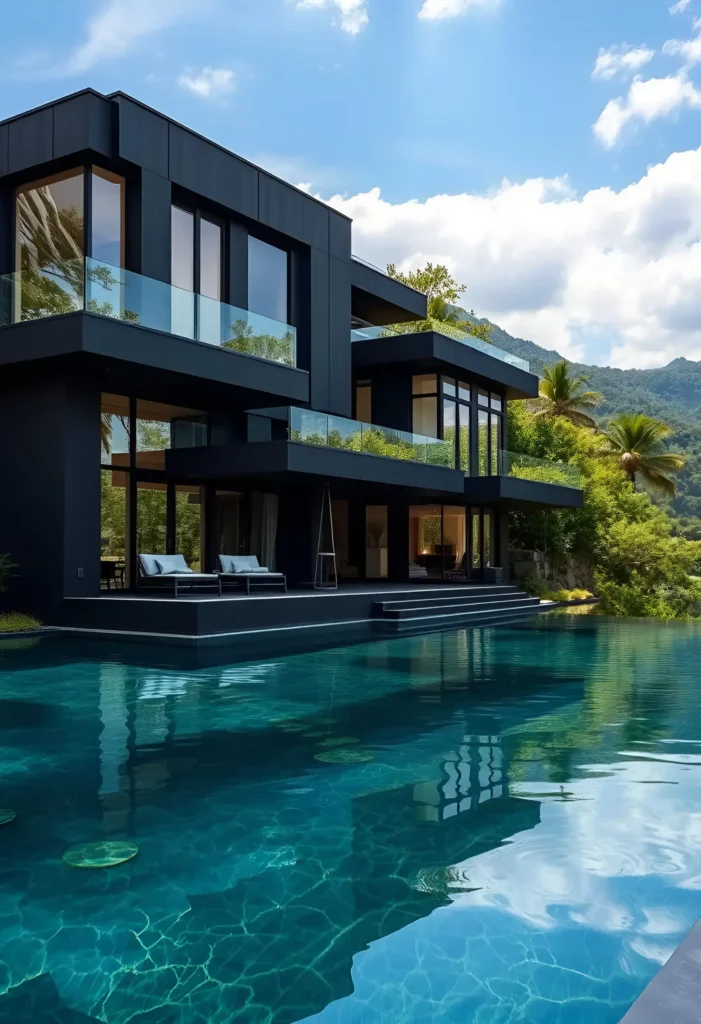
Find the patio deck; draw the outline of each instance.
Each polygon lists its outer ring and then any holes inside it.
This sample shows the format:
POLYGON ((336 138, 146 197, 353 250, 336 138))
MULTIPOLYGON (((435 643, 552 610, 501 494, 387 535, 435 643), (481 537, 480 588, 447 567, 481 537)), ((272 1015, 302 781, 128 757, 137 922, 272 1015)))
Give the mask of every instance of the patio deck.
POLYGON ((268 591, 249 595, 236 591, 223 595, 201 591, 174 597, 172 593, 148 592, 105 592, 92 598, 65 598, 61 621, 51 624, 63 629, 110 634, 119 633, 133 639, 157 639, 179 644, 232 642, 254 646, 291 641, 306 648, 328 636, 330 642, 342 642, 354 637, 366 640, 381 624, 375 617, 377 603, 395 600, 462 598, 470 595, 480 603, 509 588, 487 584, 427 582, 411 583, 378 583, 343 583, 337 590, 316 591, 310 587, 291 588, 287 593, 268 591))

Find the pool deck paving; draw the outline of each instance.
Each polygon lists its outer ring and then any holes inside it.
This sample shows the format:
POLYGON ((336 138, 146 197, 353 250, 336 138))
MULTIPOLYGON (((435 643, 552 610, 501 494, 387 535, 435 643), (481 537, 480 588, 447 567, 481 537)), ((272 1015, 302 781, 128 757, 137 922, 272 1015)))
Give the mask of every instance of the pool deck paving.
POLYGON ((648 985, 622 1020, 620 1024, 698 1024, 701 1020, 701 918, 670 958, 648 985))

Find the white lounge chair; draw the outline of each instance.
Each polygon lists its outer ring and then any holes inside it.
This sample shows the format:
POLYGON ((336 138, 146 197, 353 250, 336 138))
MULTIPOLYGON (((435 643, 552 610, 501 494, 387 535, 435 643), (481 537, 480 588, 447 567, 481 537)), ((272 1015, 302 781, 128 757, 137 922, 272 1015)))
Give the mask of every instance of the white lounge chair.
POLYGON ((183 555, 147 554, 139 554, 138 558, 139 576, 138 584, 149 586, 166 586, 173 582, 174 596, 178 598, 179 584, 193 589, 198 586, 218 587, 221 594, 221 582, 218 574, 195 573, 187 564, 183 555))
POLYGON ((282 587, 285 592, 287 591, 286 578, 284 574, 270 571, 267 567, 261 567, 256 555, 236 556, 219 554, 220 573, 219 571, 220 587, 224 583, 235 585, 240 584, 249 595, 251 591, 251 584, 257 585, 282 587))

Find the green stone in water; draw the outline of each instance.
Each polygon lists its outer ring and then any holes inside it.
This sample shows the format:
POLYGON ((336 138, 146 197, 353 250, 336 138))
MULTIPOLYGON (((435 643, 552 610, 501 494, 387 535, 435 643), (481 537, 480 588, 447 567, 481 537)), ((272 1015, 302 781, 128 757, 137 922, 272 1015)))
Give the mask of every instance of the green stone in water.
POLYGON ((7 809, 0 809, 0 826, 11 823, 16 817, 16 813, 14 811, 7 809))
POLYGON ((138 852, 138 847, 132 843, 116 841, 106 841, 79 845, 71 848, 63 855, 63 862, 72 867, 87 869, 100 869, 115 866, 126 862, 134 858, 138 852))
POLYGON ((358 743, 361 741, 357 738, 353 737, 342 737, 338 738, 331 738, 320 741, 320 746, 329 748, 345 746, 358 743))
POLYGON ((315 759, 319 761, 335 764, 356 763, 365 762, 374 760, 374 756, 368 752, 355 749, 337 749, 323 752, 315 755, 315 759))

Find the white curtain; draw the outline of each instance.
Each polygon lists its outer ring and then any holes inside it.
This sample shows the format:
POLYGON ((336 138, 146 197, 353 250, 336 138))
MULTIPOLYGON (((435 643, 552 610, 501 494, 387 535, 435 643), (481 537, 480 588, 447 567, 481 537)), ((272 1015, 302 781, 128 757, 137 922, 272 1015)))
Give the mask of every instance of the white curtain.
POLYGON ((251 496, 251 553, 256 554, 261 565, 273 570, 277 569, 275 556, 279 501, 277 495, 257 492, 253 492, 251 496))

